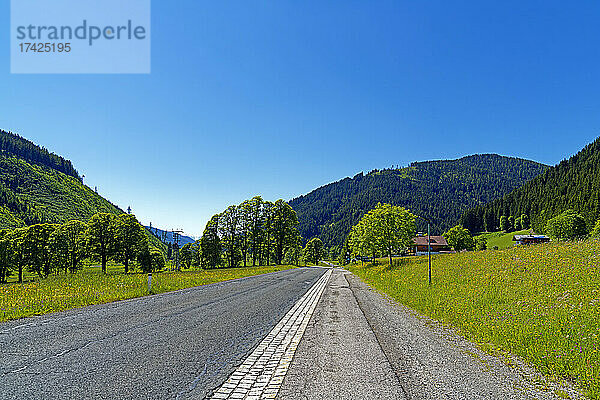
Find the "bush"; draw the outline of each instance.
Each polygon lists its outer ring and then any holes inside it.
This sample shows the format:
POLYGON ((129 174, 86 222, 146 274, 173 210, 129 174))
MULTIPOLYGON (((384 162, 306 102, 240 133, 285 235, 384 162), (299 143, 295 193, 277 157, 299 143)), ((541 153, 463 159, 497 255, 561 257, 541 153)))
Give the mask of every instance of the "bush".
POLYGON ((477 251, 486 250, 487 248, 487 238, 484 236, 479 236, 475 238, 475 247, 477 251))

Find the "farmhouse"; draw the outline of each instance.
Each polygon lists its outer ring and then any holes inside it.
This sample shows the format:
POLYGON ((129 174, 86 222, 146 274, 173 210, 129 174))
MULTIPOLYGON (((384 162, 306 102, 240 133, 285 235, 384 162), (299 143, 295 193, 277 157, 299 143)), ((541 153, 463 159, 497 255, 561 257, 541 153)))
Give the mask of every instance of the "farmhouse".
POLYGON ((542 243, 546 243, 550 241, 550 237, 543 235, 528 234, 530 235, 514 235, 512 241, 516 242, 515 245, 525 245, 542 243))
MULTIPOLYGON (((443 236, 431 236, 430 239, 431 252, 434 253, 447 252, 452 251, 446 240, 443 236)), ((418 235, 413 240, 413 250, 416 255, 427 253, 427 235, 418 235)))

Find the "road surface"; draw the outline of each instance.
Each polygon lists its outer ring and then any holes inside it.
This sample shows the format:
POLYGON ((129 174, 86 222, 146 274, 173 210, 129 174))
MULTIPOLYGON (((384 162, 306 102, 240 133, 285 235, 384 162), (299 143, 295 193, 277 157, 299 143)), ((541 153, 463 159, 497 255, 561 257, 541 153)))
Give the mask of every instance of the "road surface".
POLYGON ((316 268, 300 268, 159 295, 91 307, 0 324, 0 399, 201 399, 211 394, 231 373, 277 323, 323 274, 326 269, 316 268))

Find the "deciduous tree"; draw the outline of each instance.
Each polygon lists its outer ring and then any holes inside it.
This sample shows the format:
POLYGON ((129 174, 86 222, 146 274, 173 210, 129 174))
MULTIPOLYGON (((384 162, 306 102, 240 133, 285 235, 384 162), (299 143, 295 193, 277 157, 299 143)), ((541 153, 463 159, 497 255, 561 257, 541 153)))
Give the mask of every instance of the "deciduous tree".
POLYGON ((312 238, 306 245, 304 251, 304 258, 306 262, 311 263, 316 265, 322 258, 325 254, 322 241, 318 238, 312 238))
POLYGON ((470 234, 469 230, 465 228, 460 225, 456 225, 443 235, 446 239, 449 245, 453 247, 455 251, 468 250, 473 250, 475 243, 473 239, 470 234))
POLYGON ((137 220, 135 216, 131 214, 121 214, 113 219, 113 231, 115 235, 115 259, 124 264, 125 273, 129 273, 129 264, 134 258, 140 248, 147 240, 143 227, 137 220))
POLYGON ((218 233, 219 219, 219 214, 213 216, 206 226, 201 239, 200 244, 202 255, 202 267, 206 269, 213 268, 217 268, 221 263, 221 256, 222 252, 221 243, 218 233))
POLYGON ((36 273, 41 277, 42 276, 47 277, 51 272, 52 261, 50 243, 50 237, 58 225, 50 224, 37 224, 28 227, 23 239, 22 244, 25 255, 25 261, 30 271, 36 273))
POLYGON ((587 235, 587 229, 584 217, 572 210, 568 210, 551 219, 547 222, 546 229, 547 234, 552 237, 558 239, 565 239, 572 240, 585 238, 587 235))
POLYGON ((50 244, 53 260, 58 265, 64 269, 66 275, 68 269, 73 273, 79 269, 82 261, 86 254, 85 249, 86 244, 85 237, 86 225, 82 222, 75 219, 57 227, 50 237, 50 244))
POLYGON ((116 239, 115 224, 114 222, 116 217, 114 214, 104 213, 98 213, 93 215, 87 225, 86 234, 87 243, 90 253, 99 257, 101 261, 102 269, 103 273, 106 273, 106 265, 108 260, 115 254, 117 241, 116 239))

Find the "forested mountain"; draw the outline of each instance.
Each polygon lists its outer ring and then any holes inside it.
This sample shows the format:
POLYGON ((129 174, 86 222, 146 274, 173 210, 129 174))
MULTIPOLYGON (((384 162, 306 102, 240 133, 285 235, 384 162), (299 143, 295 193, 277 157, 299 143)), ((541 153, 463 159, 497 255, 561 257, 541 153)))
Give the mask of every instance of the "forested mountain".
POLYGON ((0 130, 0 155, 10 156, 14 156, 33 164, 45 166, 80 180, 82 179, 72 165, 71 161, 65 159, 55 154, 50 152, 44 148, 36 145, 32 142, 21 137, 13 133, 2 130, 0 130))
MULTIPOLYGON (((102 212, 122 215, 122 210, 83 184, 77 172, 69 161, 16 135, 0 130, 0 222, 0 229, 12 229, 39 223, 62 223, 76 219, 86 223, 95 213, 102 212)), ((147 235, 155 247, 166 251, 166 247, 153 235, 147 231, 147 235)))
POLYGON ((600 137, 588 145, 577 154, 553 167, 548 168, 544 173, 520 187, 486 205, 480 206, 467 211, 461 218, 461 222, 472 231, 497 230, 501 215, 515 217, 524 214, 529 216, 532 227, 538 232, 543 233, 546 221, 568 209, 577 210, 585 219, 589 230, 600 217, 600 137))
POLYGON ((414 213, 428 218, 433 222, 432 232, 439 234, 457 223, 462 213, 469 209, 502 196, 519 187, 545 170, 547 166, 531 161, 492 154, 470 156, 455 160, 416 162, 403 169, 374 170, 365 175, 362 173, 319 188, 306 195, 293 199, 290 204, 298 214, 300 235, 306 240, 319 236, 328 247, 342 244, 351 229, 364 214, 376 206, 379 201, 409 208, 414 213))

